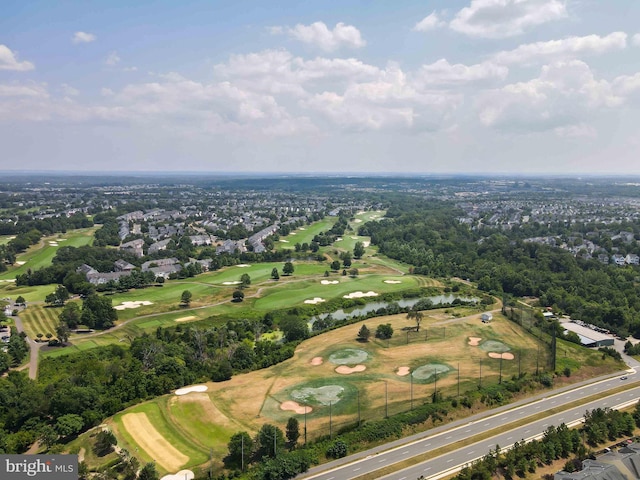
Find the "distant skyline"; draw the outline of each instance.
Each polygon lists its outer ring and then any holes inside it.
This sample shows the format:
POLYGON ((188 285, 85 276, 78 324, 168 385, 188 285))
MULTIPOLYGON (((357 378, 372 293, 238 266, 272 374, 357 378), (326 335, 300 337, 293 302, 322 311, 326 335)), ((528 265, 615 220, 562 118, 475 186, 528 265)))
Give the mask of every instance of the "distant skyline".
POLYGON ((360 0, 263 1, 235 0, 93 1, 3 0, 0 10, 0 171, 94 171, 247 173, 340 173, 407 174, 640 175, 640 123, 640 2, 633 0, 442 0, 375 2, 360 0))

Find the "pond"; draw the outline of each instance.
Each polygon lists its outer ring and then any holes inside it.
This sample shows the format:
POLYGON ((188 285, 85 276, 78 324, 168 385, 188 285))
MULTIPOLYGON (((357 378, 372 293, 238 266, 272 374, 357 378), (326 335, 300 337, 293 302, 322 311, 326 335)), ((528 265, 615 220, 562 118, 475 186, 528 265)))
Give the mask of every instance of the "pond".
POLYGON ((330 315, 334 320, 339 321, 367 315, 372 312, 375 312, 383 308, 387 308, 391 303, 395 303, 402 308, 411 308, 419 302, 429 300, 435 306, 446 304, 451 304, 454 300, 458 299, 463 302, 476 303, 480 300, 474 297, 469 297, 457 296, 453 294, 443 294, 440 295, 408 299, 402 299, 394 302, 384 302, 380 301, 365 303, 367 304, 346 311, 342 309, 337 310, 331 313, 325 313, 311 318, 309 322, 311 324, 317 319, 324 319, 330 315))

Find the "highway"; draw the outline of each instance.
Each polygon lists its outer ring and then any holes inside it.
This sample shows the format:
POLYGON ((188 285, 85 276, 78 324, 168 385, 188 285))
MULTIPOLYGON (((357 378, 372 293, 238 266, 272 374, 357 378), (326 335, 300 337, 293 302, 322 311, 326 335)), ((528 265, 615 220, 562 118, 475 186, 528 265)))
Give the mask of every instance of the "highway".
MULTIPOLYGON (((583 398, 617 388, 627 383, 637 381, 640 375, 634 372, 622 374, 615 377, 582 386, 567 389, 563 392, 554 395, 552 391, 546 397, 516 406, 508 406, 497 413, 489 412, 472 417, 465 422, 457 422, 457 426, 444 426, 424 433, 424 438, 413 441, 405 439, 406 443, 387 450, 379 449, 356 461, 333 468, 329 465, 324 465, 331 470, 318 471, 321 467, 317 467, 308 472, 305 478, 321 480, 349 480, 442 447, 448 446, 487 431, 500 428, 512 422, 520 422, 528 417, 567 405, 583 398), (628 378, 621 381, 623 375, 628 378)), ((415 465, 406 469, 384 477, 386 479, 402 480, 407 479, 413 480, 421 476, 435 479, 453 473, 454 469, 483 456, 497 444, 502 448, 510 446, 517 440, 534 438, 540 434, 550 425, 569 424, 581 419, 585 411, 598 407, 614 407, 625 403, 637 401, 640 397, 640 386, 629 390, 579 406, 497 435, 491 438, 415 465)))

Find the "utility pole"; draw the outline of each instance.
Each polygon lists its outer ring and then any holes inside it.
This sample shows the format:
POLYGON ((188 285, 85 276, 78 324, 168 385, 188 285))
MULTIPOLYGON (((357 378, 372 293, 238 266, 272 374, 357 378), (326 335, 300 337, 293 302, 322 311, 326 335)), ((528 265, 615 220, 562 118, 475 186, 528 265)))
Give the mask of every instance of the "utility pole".
POLYGON ((361 419, 360 404, 360 400, 359 387, 357 390, 357 397, 358 415, 358 427, 360 427, 361 423, 361 419))
POLYGON ((385 418, 388 418, 388 383, 385 381, 384 380, 385 386, 385 418))
POLYGON ((480 389, 482 386, 482 359, 480 359, 480 369, 479 384, 480 389))
POLYGON ((329 405, 330 423, 329 428, 330 426, 330 440, 332 437, 332 402, 330 401, 329 405))
POLYGON ((500 359, 499 376, 499 384, 503 383, 502 382, 502 367, 503 357, 503 353, 501 353, 500 355, 500 359))
POLYGON ((457 396, 459 399, 460 393, 460 368, 459 363, 458 361, 457 370, 457 396))
POLYGON ((308 406, 304 405, 304 441, 306 447, 307 441, 307 407, 308 406))
POLYGON ((413 379, 412 372, 409 373, 410 377, 410 410, 413 410, 413 379))
POLYGON ((436 403, 437 397, 437 368, 434 368, 434 376, 435 374, 434 381, 434 392, 433 403, 436 403))
POLYGON ((244 471, 244 435, 241 434, 241 471, 244 471))

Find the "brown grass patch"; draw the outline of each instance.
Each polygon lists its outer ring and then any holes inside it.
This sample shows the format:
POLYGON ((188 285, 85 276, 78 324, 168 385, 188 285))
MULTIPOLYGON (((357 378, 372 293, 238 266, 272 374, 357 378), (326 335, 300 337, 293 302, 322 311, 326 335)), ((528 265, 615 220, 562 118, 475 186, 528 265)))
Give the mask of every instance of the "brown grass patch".
POLYGON ((218 409, 207 393, 191 393, 191 394, 179 397, 173 397, 170 401, 173 403, 196 403, 200 404, 204 412, 206 421, 225 427, 235 427, 239 426, 218 409))
POLYGON ((183 454, 170 444, 155 428, 143 412, 137 413, 128 413, 122 416, 122 423, 136 443, 152 458, 167 471, 176 471, 183 465, 189 461, 189 457, 183 454))
POLYGON ((184 322, 196 319, 198 317, 194 316, 184 316, 186 317, 181 317, 175 320, 175 322, 184 322))
POLYGON ((303 414, 312 412, 312 408, 308 406, 302 406, 294 401, 286 401, 281 403, 280 409, 286 411, 292 411, 297 414, 303 414))
POLYGON ((346 365, 341 365, 335 369, 335 372, 342 374, 348 375, 348 374, 361 372, 366 370, 366 366, 364 365, 357 365, 354 367, 350 367, 346 365))

